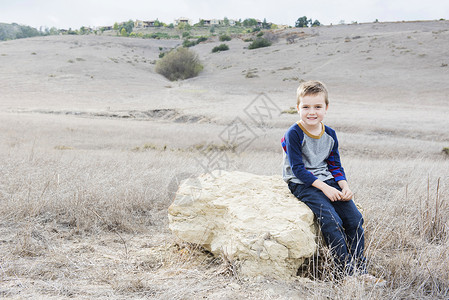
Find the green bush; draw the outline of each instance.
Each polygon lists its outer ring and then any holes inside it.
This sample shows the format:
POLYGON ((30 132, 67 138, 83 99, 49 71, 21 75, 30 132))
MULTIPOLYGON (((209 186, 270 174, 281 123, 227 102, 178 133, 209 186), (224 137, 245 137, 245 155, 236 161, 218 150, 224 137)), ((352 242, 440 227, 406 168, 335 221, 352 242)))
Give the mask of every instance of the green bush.
POLYGON ((202 36, 198 38, 196 42, 198 45, 200 43, 208 40, 208 38, 204 36, 202 36))
POLYGON ((155 71, 160 74, 172 81, 179 80, 183 80, 189 78, 195 77, 200 73, 203 68, 199 60, 198 56, 194 52, 189 50, 188 48, 181 47, 164 55, 164 57, 157 61, 155 71))
POLYGON ((224 35, 220 35, 219 38, 220 41, 230 41, 232 39, 229 35, 223 34, 224 35))
POLYGON ((248 47, 248 49, 254 49, 258 48, 271 46, 272 43, 268 40, 263 38, 258 38, 252 42, 248 47))
POLYGON ((184 46, 182 47, 191 47, 197 45, 196 41, 191 41, 187 39, 185 40, 184 40, 182 45, 184 46))
POLYGON ((449 147, 444 147, 442 151, 444 153, 447 155, 449 155, 449 147))
POLYGON ((264 34, 264 32, 259 32, 257 35, 257 37, 262 37, 264 34))
POLYGON ((173 36, 166 33, 158 32, 154 32, 156 33, 146 34, 142 36, 142 37, 146 39, 170 39, 172 38, 177 39, 180 37, 177 35, 173 35, 173 36))
POLYGON ((229 50, 229 46, 225 44, 220 44, 222 45, 217 46, 212 49, 212 53, 223 51, 229 50))

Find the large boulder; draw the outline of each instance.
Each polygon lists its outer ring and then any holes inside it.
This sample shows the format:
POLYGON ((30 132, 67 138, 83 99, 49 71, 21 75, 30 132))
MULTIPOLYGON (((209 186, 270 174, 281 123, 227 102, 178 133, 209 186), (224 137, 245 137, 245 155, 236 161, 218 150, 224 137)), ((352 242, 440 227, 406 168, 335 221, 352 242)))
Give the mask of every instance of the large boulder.
POLYGON ((280 176, 263 176, 241 172, 214 171, 199 177, 187 179, 181 183, 176 193, 174 202, 169 208, 169 226, 173 233, 183 241, 199 244, 217 256, 225 257, 240 266, 240 274, 248 277, 267 276, 279 279, 288 279, 295 275, 305 258, 312 256, 317 247, 315 240, 317 229, 314 224, 314 215, 308 207, 293 196, 280 176))

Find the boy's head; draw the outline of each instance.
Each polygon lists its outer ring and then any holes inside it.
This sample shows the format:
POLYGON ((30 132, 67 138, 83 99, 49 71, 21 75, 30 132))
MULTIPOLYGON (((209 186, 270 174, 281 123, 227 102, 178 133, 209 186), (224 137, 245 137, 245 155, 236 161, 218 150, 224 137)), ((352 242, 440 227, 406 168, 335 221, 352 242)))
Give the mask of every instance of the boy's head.
POLYGON ((328 93, 327 89, 323 83, 319 81, 313 80, 312 81, 308 81, 301 83, 297 90, 297 106, 299 107, 302 98, 306 96, 314 96, 318 94, 322 94, 324 97, 325 102, 326 106, 327 107, 329 103, 328 97, 328 93))

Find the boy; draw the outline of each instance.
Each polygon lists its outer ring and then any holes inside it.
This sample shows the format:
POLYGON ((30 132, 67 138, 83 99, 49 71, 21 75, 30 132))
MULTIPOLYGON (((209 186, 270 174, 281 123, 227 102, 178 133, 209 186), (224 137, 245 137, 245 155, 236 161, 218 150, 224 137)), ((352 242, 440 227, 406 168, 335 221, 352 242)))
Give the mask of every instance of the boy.
POLYGON ((346 180, 345 173, 340 161, 337 136, 334 130, 322 123, 328 108, 328 93, 324 84, 318 81, 309 81, 301 84, 297 91, 297 109, 301 119, 290 127, 282 139, 283 155, 283 177, 292 193, 312 210, 318 221, 327 245, 331 250, 340 271, 347 275, 360 274, 367 274, 365 269, 364 244, 363 217, 352 200, 353 194, 346 180))

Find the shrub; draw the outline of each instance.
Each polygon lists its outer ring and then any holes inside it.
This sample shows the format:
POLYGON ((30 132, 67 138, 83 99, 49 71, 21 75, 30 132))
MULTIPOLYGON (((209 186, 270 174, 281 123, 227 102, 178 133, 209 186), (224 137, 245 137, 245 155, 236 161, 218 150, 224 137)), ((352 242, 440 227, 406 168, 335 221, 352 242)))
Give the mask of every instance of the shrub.
POLYGON ((223 51, 229 50, 229 46, 225 44, 220 44, 222 45, 217 46, 212 49, 212 53, 223 51))
POLYGON ((208 38, 204 36, 202 36, 198 38, 196 42, 198 45, 200 43, 208 40, 208 38))
POLYGON ((259 32, 257 35, 257 37, 260 37, 264 35, 264 32, 259 32))
POLYGON ((262 38, 258 38, 252 42, 248 47, 248 49, 254 49, 258 48, 271 46, 272 43, 266 39, 262 38))
POLYGON ((449 147, 444 147, 442 151, 444 153, 447 155, 449 155, 449 147))
POLYGON ((173 38, 176 39, 181 38, 177 35, 173 35, 173 36, 166 33, 158 32, 156 32, 154 33, 142 35, 143 38, 150 39, 169 39, 173 38))
POLYGON ((196 41, 191 41, 187 39, 185 41, 184 39, 183 45, 182 43, 183 47, 191 47, 197 45, 196 41))
POLYGON ((219 38, 220 41, 230 41, 232 39, 229 35, 223 34, 224 35, 220 35, 219 38))
POLYGON ((164 55, 164 57, 157 61, 155 71, 160 74, 172 81, 179 80, 183 80, 189 78, 195 77, 200 73, 203 68, 201 64, 197 55, 193 52, 186 48, 181 47, 168 53, 164 55))

